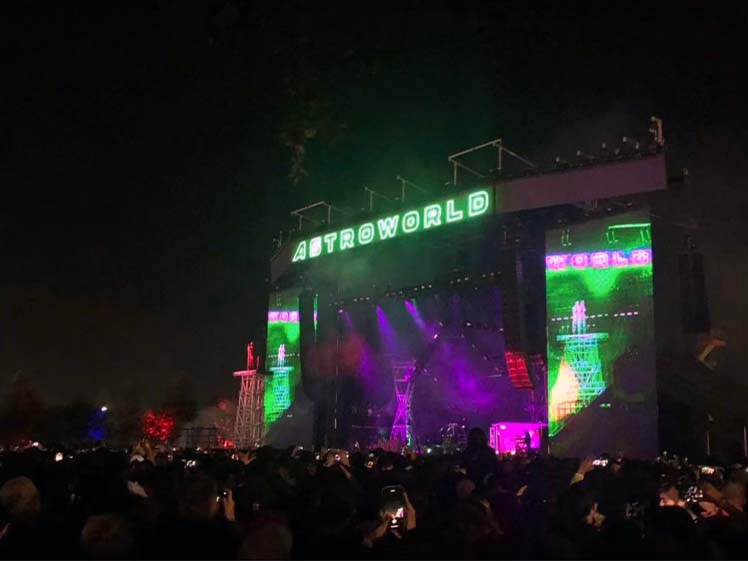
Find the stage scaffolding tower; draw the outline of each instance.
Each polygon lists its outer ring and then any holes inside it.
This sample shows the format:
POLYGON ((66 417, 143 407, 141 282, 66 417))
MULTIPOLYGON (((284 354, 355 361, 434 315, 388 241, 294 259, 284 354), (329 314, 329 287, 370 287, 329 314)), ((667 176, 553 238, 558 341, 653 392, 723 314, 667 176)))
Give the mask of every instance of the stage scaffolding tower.
POLYGON ((413 423, 411 408, 415 382, 415 365, 413 361, 407 361, 403 362, 399 362, 393 365, 393 375, 396 398, 396 411, 391 432, 390 439, 399 441, 410 446, 414 444, 413 423))
POLYGON ((247 348, 247 366, 246 370, 234 372, 234 376, 240 378, 241 383, 236 413, 236 418, 234 430, 234 444, 237 449, 247 449, 257 444, 261 444, 264 437, 264 380, 258 373, 259 357, 254 358, 254 346, 251 341, 247 348))

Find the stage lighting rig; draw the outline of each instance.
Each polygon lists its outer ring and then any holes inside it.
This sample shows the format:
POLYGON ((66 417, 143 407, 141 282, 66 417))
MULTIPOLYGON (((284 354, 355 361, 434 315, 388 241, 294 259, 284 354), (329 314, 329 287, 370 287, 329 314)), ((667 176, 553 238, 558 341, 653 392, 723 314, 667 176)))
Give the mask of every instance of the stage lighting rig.
POLYGON ((634 139, 630 139, 627 135, 622 137, 621 145, 618 152, 619 156, 624 157, 631 157, 636 154, 640 153, 640 143, 634 139))
POLYGON ((576 161, 578 165, 588 165, 594 162, 596 158, 593 156, 585 153, 579 148, 576 153, 576 161))
POLYGON ((611 153, 609 148, 607 144, 607 142, 602 142, 600 148, 599 158, 602 160, 607 160, 611 158, 611 153))
POLYGON ((493 140, 448 156, 448 161, 453 165, 453 174, 451 185, 454 189, 458 187, 458 170, 462 170, 481 180, 485 180, 487 176, 494 177, 506 175, 507 169, 507 164, 510 160, 523 169, 534 169, 538 167, 535 164, 513 151, 508 149, 501 138, 498 138, 493 140), (487 165, 485 160, 476 169, 476 164, 467 165, 466 157, 475 153, 486 150, 491 151, 495 151, 496 156, 495 165, 487 165))
POLYGON ((401 183, 401 192, 399 200, 401 204, 404 204, 406 197, 406 187, 409 187, 423 194, 430 196, 431 194, 429 191, 423 188, 409 180, 402 177, 399 174, 395 179, 401 183))
POLYGON ((374 211, 374 204, 375 198, 380 199, 389 203, 394 203, 397 201, 386 196, 364 185, 364 190, 368 197, 368 213, 373 215, 374 211))
POLYGON ((500 332, 503 330, 496 325, 489 324, 484 322, 464 321, 463 327, 471 329, 487 331, 493 331, 500 332))

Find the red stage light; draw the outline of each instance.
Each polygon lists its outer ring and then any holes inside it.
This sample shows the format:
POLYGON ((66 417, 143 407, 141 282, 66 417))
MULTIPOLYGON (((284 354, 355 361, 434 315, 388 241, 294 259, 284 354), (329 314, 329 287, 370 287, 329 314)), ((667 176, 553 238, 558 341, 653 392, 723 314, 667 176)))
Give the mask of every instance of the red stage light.
POLYGON ((527 364, 527 360, 524 353, 516 352, 506 352, 505 355, 509 376, 512 383, 517 389, 534 389, 534 385, 529 375, 527 364))
POLYGON ((143 433, 148 437, 156 440, 165 441, 172 437, 174 433, 176 423, 175 418, 167 413, 161 412, 154 412, 149 410, 144 414, 143 421, 143 433))

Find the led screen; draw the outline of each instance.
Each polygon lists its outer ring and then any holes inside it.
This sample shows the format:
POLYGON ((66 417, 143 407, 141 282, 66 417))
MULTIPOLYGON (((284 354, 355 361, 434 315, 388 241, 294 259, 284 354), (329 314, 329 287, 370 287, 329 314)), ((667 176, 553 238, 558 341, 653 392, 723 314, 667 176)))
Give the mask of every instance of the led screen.
POLYGON ((299 289, 272 293, 269 302, 267 342, 267 370, 270 375, 265 380, 264 404, 265 416, 265 431, 278 420, 290 406, 293 400, 297 386, 301 378, 300 352, 299 292, 299 289))
POLYGON ((657 450, 652 271, 651 227, 647 212, 632 212, 548 232, 546 240, 546 276, 548 355, 548 415, 551 450, 556 455, 618 453, 638 457, 653 457, 657 450))

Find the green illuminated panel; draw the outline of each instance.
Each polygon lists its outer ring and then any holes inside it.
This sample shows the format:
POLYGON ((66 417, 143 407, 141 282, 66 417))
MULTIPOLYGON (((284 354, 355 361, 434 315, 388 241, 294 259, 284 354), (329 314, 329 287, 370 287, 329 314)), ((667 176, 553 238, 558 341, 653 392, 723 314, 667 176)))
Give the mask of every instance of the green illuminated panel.
POLYGON ((301 375, 299 348, 300 335, 298 290, 290 290, 271 294, 269 303, 267 345, 267 369, 270 374, 265 381, 264 404, 266 430, 281 417, 291 404, 301 375))
POLYGON ((625 392, 626 388, 647 386, 646 376, 654 378, 654 367, 648 364, 642 350, 653 343, 651 226, 642 213, 634 213, 633 220, 604 220, 574 227, 570 230, 549 232, 547 238, 546 271, 549 435, 553 438, 562 434, 566 429, 575 434, 587 429, 596 431, 617 430, 611 416, 611 427, 584 428, 578 424, 572 429, 569 425, 588 407, 598 407, 604 411, 623 411, 633 403, 641 404, 646 398, 625 392), (628 363, 637 365, 630 372, 626 370, 628 363))
POLYGON ((395 238, 452 224, 464 222, 489 214, 493 204, 493 189, 479 189, 469 192, 460 194, 448 199, 426 205, 420 208, 394 214, 364 223, 352 228, 346 228, 320 235, 298 242, 294 250, 292 261, 299 262, 395 238))

